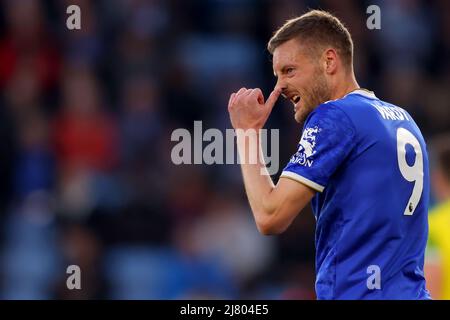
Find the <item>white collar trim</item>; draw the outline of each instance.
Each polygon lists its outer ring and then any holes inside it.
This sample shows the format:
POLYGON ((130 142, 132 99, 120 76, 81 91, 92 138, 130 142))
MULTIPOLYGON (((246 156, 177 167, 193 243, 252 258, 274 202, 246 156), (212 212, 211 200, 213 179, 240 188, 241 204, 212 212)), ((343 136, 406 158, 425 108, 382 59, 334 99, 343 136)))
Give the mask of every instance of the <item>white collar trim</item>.
POLYGON ((366 90, 362 89, 357 89, 353 91, 344 96, 345 97, 351 94, 357 94, 362 95, 369 98, 376 98, 376 97, 373 91, 366 90))
POLYGON ((340 98, 334 100, 330 100, 323 103, 327 103, 343 99, 352 94, 358 94, 372 99, 376 99, 377 98, 374 93, 375 92, 371 91, 364 89, 356 89, 348 93, 344 96, 340 98))

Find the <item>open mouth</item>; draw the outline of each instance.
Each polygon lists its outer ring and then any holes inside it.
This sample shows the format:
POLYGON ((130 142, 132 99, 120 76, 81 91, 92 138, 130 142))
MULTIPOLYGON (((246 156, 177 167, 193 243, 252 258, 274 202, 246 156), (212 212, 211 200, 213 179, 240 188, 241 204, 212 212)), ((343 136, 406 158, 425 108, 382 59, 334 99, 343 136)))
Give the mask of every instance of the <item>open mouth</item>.
POLYGON ((294 106, 294 111, 297 111, 297 107, 301 99, 300 95, 292 93, 287 93, 287 92, 282 94, 284 98, 285 98, 290 101, 291 101, 294 106))
POLYGON ((293 95, 295 96, 292 96, 290 100, 291 100, 294 105, 296 105, 301 99, 302 98, 298 95, 293 95))
POLYGON ((294 106, 294 112, 296 112, 298 107, 297 108, 299 101, 300 103, 301 97, 298 95, 293 95, 290 99, 291 103, 292 102, 294 106))

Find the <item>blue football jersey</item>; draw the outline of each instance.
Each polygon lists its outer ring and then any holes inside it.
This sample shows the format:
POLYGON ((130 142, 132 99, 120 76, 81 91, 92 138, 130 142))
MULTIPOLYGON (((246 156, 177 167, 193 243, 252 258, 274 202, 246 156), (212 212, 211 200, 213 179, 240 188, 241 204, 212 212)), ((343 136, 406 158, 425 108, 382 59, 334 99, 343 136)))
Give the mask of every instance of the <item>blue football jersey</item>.
POLYGON ((429 293, 426 289, 423 269, 425 248, 428 234, 429 166, 425 141, 419 129, 409 114, 403 109, 380 100, 370 91, 358 89, 340 99, 326 102, 318 106, 306 119, 297 151, 282 172, 281 177, 294 179, 318 191, 312 200, 312 206, 316 221, 316 293, 318 299, 430 299, 429 293))

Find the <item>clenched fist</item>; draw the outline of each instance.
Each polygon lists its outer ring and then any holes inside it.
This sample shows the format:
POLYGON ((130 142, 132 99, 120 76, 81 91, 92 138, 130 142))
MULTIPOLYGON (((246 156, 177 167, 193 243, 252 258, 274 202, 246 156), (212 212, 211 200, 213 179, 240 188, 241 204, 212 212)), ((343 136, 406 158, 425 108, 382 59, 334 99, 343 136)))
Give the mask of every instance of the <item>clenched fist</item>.
POLYGON ((264 126, 271 111, 281 92, 279 89, 274 89, 265 103, 264 101, 264 97, 261 90, 257 88, 255 89, 250 89, 242 88, 237 92, 231 94, 228 105, 228 109, 232 125, 234 129, 245 129, 243 130, 252 129, 259 130, 264 126))

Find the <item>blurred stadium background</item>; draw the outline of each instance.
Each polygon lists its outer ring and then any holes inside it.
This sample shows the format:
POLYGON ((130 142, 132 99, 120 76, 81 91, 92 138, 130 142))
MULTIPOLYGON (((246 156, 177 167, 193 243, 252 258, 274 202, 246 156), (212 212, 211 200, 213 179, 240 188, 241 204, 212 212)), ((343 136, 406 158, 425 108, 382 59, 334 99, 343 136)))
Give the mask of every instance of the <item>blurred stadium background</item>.
MULTIPOLYGON (((404 107, 412 114, 429 143, 450 132, 450 2, 409 0, 385 1, 203 0, 127 0, 65 1, 1 0, 0 9, 0 299, 169 299, 194 298, 314 299, 314 217, 306 209, 284 235, 266 238, 258 234, 247 203, 238 165, 173 165, 170 158, 172 130, 182 127, 192 131, 194 120, 203 120, 203 127, 230 128, 226 107, 229 94, 242 86, 259 87, 267 94, 275 83, 266 43, 274 30, 286 20, 310 8, 326 9, 340 17, 351 31, 355 44, 355 69, 360 85, 374 91, 381 98, 404 107), (79 32, 66 29, 66 7, 75 3, 81 7, 82 28, 79 32), (82 290, 67 290, 66 285, 66 267, 72 264, 80 265, 82 273, 82 290), (366 9, 371 3, 381 6, 381 30, 368 30, 366 9)), ((283 101, 274 109, 268 127, 280 129, 280 171, 294 151, 301 131, 293 120, 291 107, 283 101)), ((433 178, 442 182, 433 184, 432 206, 448 202, 450 186, 443 177, 439 161, 432 161, 433 178)), ((441 268, 438 282, 443 283, 450 270, 441 268)))

